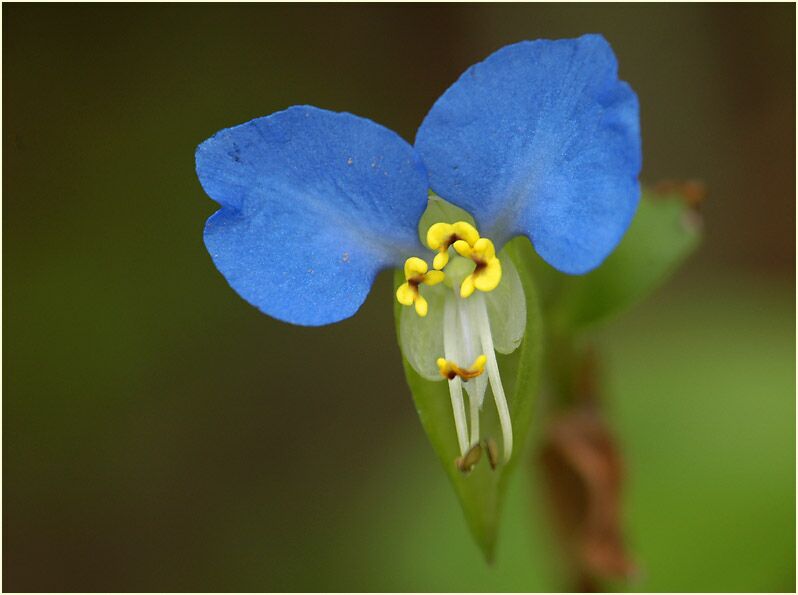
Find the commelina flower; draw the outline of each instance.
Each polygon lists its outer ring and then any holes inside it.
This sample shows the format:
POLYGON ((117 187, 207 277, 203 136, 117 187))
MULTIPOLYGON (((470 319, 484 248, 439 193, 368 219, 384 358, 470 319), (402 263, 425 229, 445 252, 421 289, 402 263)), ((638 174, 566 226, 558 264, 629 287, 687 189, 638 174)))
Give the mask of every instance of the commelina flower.
POLYGON ((512 426, 496 354, 515 351, 523 338, 527 304, 518 272, 500 250, 511 237, 527 236, 544 261, 564 273, 583 274, 598 266, 618 243, 632 220, 639 198, 641 155, 637 95, 618 77, 616 59, 607 41, 595 34, 575 39, 526 41, 504 47, 469 69, 437 100, 421 124, 413 147, 393 132, 363 117, 300 105, 220 131, 197 147, 196 170, 204 191, 222 207, 207 220, 203 239, 216 266, 237 293, 267 315, 297 325, 326 325, 352 316, 362 305, 378 272, 389 267, 403 270, 405 282, 396 289, 396 298, 403 307, 398 336, 405 357, 422 378, 448 382, 461 457, 480 443, 479 418, 489 384, 501 424, 504 461, 512 454, 512 426), (419 234, 421 214, 439 197, 465 210, 473 219, 435 221, 419 234))

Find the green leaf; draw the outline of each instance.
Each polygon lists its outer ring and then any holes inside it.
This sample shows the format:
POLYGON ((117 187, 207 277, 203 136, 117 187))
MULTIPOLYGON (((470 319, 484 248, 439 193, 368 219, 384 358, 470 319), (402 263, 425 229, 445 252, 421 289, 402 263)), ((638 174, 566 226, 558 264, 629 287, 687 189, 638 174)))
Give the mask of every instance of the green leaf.
MULTIPOLYGON (((492 470, 485 455, 472 472, 466 475, 460 472, 454 464, 459 452, 447 381, 431 382, 420 377, 403 357, 405 373, 421 423, 455 490, 472 533, 488 561, 493 561, 502 504, 509 477, 524 457, 524 441, 532 419, 533 406, 537 393, 541 352, 542 321, 530 268, 521 265, 534 254, 527 238, 517 238, 505 247, 503 255, 513 260, 521 278, 527 303, 527 316, 525 336, 519 348, 510 355, 497 355, 512 420, 515 448, 510 461, 492 470)), ((501 444, 498 418, 490 391, 485 398, 480 424, 482 438, 494 437, 501 444)), ((395 302, 395 316, 398 337, 401 306, 395 302)), ((396 287, 405 281, 400 271, 395 276, 396 287)))
POLYGON ((583 276, 570 276, 557 272, 537 258, 536 276, 549 292, 547 315, 553 327, 558 330, 573 331, 582 329, 607 319, 640 301, 668 278, 697 246, 700 239, 700 218, 679 194, 673 193, 661 195, 648 191, 644 194, 630 229, 618 247, 599 268, 583 276))

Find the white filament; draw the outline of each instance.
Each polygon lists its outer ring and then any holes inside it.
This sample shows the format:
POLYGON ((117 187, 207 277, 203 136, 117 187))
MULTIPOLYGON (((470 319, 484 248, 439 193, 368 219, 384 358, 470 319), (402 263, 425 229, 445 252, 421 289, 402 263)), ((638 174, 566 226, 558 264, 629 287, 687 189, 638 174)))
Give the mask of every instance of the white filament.
MULTIPOLYGON (((458 376, 448 382, 456 429, 461 456, 465 456, 469 446, 468 441, 466 416, 462 392, 462 383, 458 376)), ((444 322, 443 327, 444 333, 444 357, 450 361, 459 361, 458 337, 455 304, 452 299, 446 299, 444 305, 444 322)))
POLYGON ((472 312, 476 321, 483 351, 487 358, 486 367, 498 413, 502 431, 504 451, 504 461, 507 462, 511 456, 513 443, 511 418, 499 371, 498 364, 496 358, 487 310, 484 298, 481 293, 477 292, 472 297, 472 312))
MULTIPOLYGON (((456 288, 450 298, 456 305, 456 310, 459 335, 457 343, 459 348, 458 353, 458 361, 464 365, 468 365, 475 360, 481 351, 478 334, 473 326, 472 318, 466 300, 460 298, 456 288)), ((463 383, 468 395, 470 418, 470 448, 479 443, 480 435, 480 423, 479 416, 482 406, 487 385, 486 377, 482 375, 463 383)))
POLYGON ((475 397, 472 392, 469 392, 469 398, 470 420, 471 424, 470 443, 472 447, 478 443, 480 438, 480 426, 479 422, 480 404, 475 397))

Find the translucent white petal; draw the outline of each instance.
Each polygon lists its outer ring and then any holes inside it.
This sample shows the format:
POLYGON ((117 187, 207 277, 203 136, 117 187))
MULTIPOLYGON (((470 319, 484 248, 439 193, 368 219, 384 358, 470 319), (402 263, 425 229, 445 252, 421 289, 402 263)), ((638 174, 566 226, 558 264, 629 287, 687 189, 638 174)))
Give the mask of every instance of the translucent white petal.
POLYGON ((451 293, 451 289, 441 284, 433 287, 421 285, 420 290, 429 303, 428 313, 426 317, 419 317, 413 307, 402 307, 400 325, 399 341, 403 353, 414 370, 425 379, 433 381, 442 381, 443 379, 435 361, 444 354, 443 330, 444 310, 444 297, 447 293, 451 293))
POLYGON ((502 266, 502 280, 494 290, 484 294, 492 335, 494 348, 498 352, 504 354, 512 353, 520 344, 523 338, 526 324, 526 302, 520 278, 511 260, 504 251, 499 256, 502 266))

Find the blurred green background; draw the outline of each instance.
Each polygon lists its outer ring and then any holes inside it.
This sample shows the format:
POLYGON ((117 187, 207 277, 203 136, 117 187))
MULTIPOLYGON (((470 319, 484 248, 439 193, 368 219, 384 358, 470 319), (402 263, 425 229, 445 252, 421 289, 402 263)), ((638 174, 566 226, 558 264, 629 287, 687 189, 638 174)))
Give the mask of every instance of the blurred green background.
POLYGON ((630 547, 642 570, 633 590, 795 590, 795 9, 793 5, 44 5, 3 5, 3 214, 4 218, 3 585, 6 591, 549 590, 564 587, 535 477, 519 473, 511 485, 495 567, 486 567, 469 535, 451 488, 415 416, 393 335, 391 278, 384 273, 356 318, 317 330, 291 327, 260 314, 229 289, 205 252, 200 233, 215 204, 203 194, 194 173, 193 148, 215 131, 298 103, 369 116, 410 139, 432 102, 464 69, 510 41, 601 32, 610 40, 642 106, 645 181, 694 177, 708 184, 705 244, 665 289, 605 329, 600 338, 607 361, 607 414, 619 437, 628 470, 624 518, 630 547))

